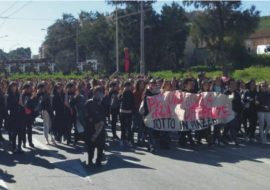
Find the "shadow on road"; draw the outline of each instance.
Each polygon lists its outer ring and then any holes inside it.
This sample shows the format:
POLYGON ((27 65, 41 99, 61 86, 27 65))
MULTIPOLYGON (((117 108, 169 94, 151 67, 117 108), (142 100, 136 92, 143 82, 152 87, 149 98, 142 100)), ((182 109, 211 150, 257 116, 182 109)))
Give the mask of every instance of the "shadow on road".
MULTIPOLYGON (((13 179, 14 177, 14 175, 8 174, 7 171, 5 171, 1 169, 0 170, 0 179, 1 179, 6 182, 9 183, 14 183, 17 182, 13 179)), ((5 188, 0 186, 0 188, 1 190, 5 188)))
POLYGON ((192 149, 182 148, 175 146, 168 150, 164 150, 160 149, 155 153, 156 156, 161 157, 166 157, 174 160, 178 160, 195 163, 200 164, 204 164, 218 167, 222 167, 222 163, 236 163, 242 161, 250 161, 259 163, 263 162, 257 159, 270 159, 270 145, 264 145, 253 143, 249 143, 247 144, 243 144, 239 147, 235 147, 234 145, 228 145, 224 147, 217 146, 209 149, 207 145, 200 145, 192 149))

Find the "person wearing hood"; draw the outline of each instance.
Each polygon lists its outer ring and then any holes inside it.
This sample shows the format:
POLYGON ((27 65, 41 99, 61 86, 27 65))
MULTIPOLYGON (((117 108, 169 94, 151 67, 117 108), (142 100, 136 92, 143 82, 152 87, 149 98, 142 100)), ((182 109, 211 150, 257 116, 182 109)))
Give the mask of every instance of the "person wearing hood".
POLYGON ((93 90, 93 98, 88 100, 85 105, 85 121, 86 125, 85 130, 85 139, 87 147, 88 157, 88 166, 94 165, 93 164, 93 160, 95 149, 97 149, 97 157, 96 162, 95 164, 99 167, 101 166, 102 156, 103 156, 103 152, 105 145, 105 139, 106 133, 105 135, 106 114, 105 109, 102 103, 102 100, 104 96, 102 87, 98 85, 93 90))

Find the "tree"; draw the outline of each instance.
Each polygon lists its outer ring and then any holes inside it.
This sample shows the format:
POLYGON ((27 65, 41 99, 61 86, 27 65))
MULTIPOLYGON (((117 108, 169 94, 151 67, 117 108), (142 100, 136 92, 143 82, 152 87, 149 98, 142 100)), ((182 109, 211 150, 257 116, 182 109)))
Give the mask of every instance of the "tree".
POLYGON ((183 57, 183 53, 185 48, 185 44, 189 31, 188 32, 187 22, 188 20, 185 15, 185 10, 178 4, 174 2, 170 5, 170 6, 166 4, 162 7, 161 13, 162 39, 161 44, 162 42, 163 52, 163 63, 170 63, 170 69, 178 69, 182 66, 180 64, 181 62, 181 58, 183 57))
POLYGON ((22 48, 18 48, 15 50, 13 50, 9 52, 7 57, 9 58, 7 59, 31 59, 31 50, 30 48, 26 48, 20 47, 22 48))
POLYGON ((73 15, 69 14, 63 14, 62 18, 57 20, 56 22, 49 27, 45 41, 43 45, 46 46, 45 57, 52 58, 56 60, 56 64, 60 63, 59 68, 62 68, 69 69, 69 72, 76 69, 76 33, 77 28, 79 31, 79 23, 78 21, 73 15), (66 56, 67 57, 73 62, 68 61, 67 67, 63 67, 62 63, 66 60, 66 56), (63 58, 63 60, 60 59, 63 58))
POLYGON ((114 46, 115 39, 114 38, 114 29, 112 25, 112 20, 108 19, 108 15, 105 15, 97 12, 95 13, 92 12, 88 13, 82 12, 80 15, 82 25, 81 32, 79 36, 79 44, 84 47, 85 51, 85 55, 90 58, 94 58, 98 59, 102 66, 107 72, 111 73, 115 71, 114 58, 115 47, 114 46))
POLYGON ((259 20, 259 13, 253 5, 250 9, 242 10, 242 6, 241 1, 185 1, 184 4, 188 6, 193 5, 197 8, 200 8, 204 9, 194 21, 191 31, 193 38, 199 44, 205 44, 208 49, 216 55, 218 61, 221 65, 223 67, 223 71, 225 71, 226 63, 233 61, 232 54, 231 50, 233 46, 239 46, 243 47, 243 43, 245 38, 253 32, 256 28, 258 24, 259 20))

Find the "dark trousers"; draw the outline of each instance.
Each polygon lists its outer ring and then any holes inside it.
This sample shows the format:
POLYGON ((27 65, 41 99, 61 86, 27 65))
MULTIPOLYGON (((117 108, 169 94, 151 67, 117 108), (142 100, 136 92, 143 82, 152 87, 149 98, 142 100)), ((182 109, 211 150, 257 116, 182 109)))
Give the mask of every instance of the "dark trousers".
POLYGON ((222 142, 221 128, 222 130, 224 128, 224 124, 218 124, 214 126, 213 142, 213 143, 217 141, 218 143, 222 142))
POLYGON ((245 110, 243 113, 243 122, 245 130, 246 135, 250 138, 254 138, 255 137, 255 133, 257 124, 257 115, 253 110, 253 112, 250 110, 245 110), (249 127, 247 127, 247 122, 249 122, 249 127))
POLYGON ((71 141, 71 137, 72 123, 69 123, 68 125, 67 123, 67 127, 65 133, 66 138, 68 145, 71 141))
POLYGON ((94 155, 95 148, 97 148, 97 156, 96 163, 101 163, 103 154, 104 146, 103 144, 92 143, 88 143, 88 163, 92 163, 92 162, 94 155))
POLYGON ((225 125, 223 135, 223 137, 229 137, 229 133, 230 133, 230 137, 232 141, 233 140, 236 144, 238 144, 237 135, 237 130, 239 125, 239 121, 237 117, 236 116, 233 120, 226 124, 225 125))
POLYGON ((3 139, 2 132, 2 130, 3 126, 2 128, 3 122, 2 118, 1 120, 0 118, 0 141, 4 140, 3 139))
POLYGON ((18 150, 21 150, 22 141, 23 137, 23 127, 17 126, 13 126, 12 135, 12 150, 14 151, 16 148, 16 140, 18 136, 18 150))
POLYGON ((27 122, 23 127, 23 134, 22 141, 25 145, 26 143, 26 133, 27 135, 28 143, 31 144, 32 144, 32 124, 31 122, 27 122))
POLYGON ((113 136, 116 136, 116 125, 118 118, 118 114, 119 114, 118 110, 112 109, 111 110, 111 119, 112 117, 111 124, 112 132, 113 136))
POLYGON ((202 138, 205 138, 208 144, 212 144, 212 138, 211 131, 211 127, 208 127, 208 128, 200 130, 195 133, 196 135, 197 141, 200 142, 201 142, 202 138))
POLYGON ((120 117, 121 129, 121 140, 128 140, 130 143, 132 136, 131 128, 132 122, 132 113, 120 113, 120 117))
POLYGON ((179 144, 182 145, 186 145, 187 143, 187 139, 193 146, 194 142, 192 136, 191 131, 181 131, 183 132, 179 132, 180 137, 179 138, 179 144))
POLYGON ((170 140, 170 133, 166 131, 161 131, 160 134, 160 148, 165 148, 165 149, 169 148, 170 140))

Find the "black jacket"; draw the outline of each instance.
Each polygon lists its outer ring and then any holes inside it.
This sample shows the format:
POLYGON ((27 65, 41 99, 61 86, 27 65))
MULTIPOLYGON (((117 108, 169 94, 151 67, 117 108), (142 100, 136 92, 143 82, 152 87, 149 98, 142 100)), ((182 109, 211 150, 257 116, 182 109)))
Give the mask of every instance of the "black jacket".
POLYGON ((58 118, 64 118, 65 114, 64 96, 65 95, 59 94, 55 94, 52 99, 52 110, 53 110, 55 114, 54 116, 58 118))
MULTIPOLYGON (((85 107, 86 115, 85 113, 86 119, 85 117, 86 129, 85 128, 86 136, 86 140, 89 144, 89 141, 94 133, 95 133, 95 129, 94 125, 102 121, 103 121, 105 125, 106 121, 105 109, 103 105, 101 103, 94 99, 91 99, 86 102, 85 107)), ((105 126, 97 138, 96 143, 101 144, 105 143, 105 126)))
POLYGON ((257 107, 257 111, 260 112, 270 112, 270 92, 259 92, 256 99, 259 103, 259 105, 257 107), (268 109, 265 107, 268 106, 268 109))
POLYGON ((147 97, 149 97, 154 96, 159 94, 157 93, 158 94, 154 93, 153 93, 148 89, 147 89, 144 96, 144 100, 143 104, 144 110, 144 114, 142 115, 147 116, 149 112, 149 111, 147 103, 147 97))
POLYGON ((134 96, 132 92, 133 91, 125 91, 120 98, 120 109, 125 110, 132 110, 133 112, 134 108, 134 96))
POLYGON ((248 90, 244 92, 242 98, 242 100, 244 104, 244 110, 247 111, 254 111, 256 108, 255 102, 257 95, 257 91, 255 91, 257 90, 253 91, 248 90))
POLYGON ((242 112, 243 108, 243 104, 242 102, 240 93, 237 91, 226 90, 224 93, 226 95, 230 95, 234 94, 234 97, 232 101, 232 108, 235 113, 240 114, 242 112))

